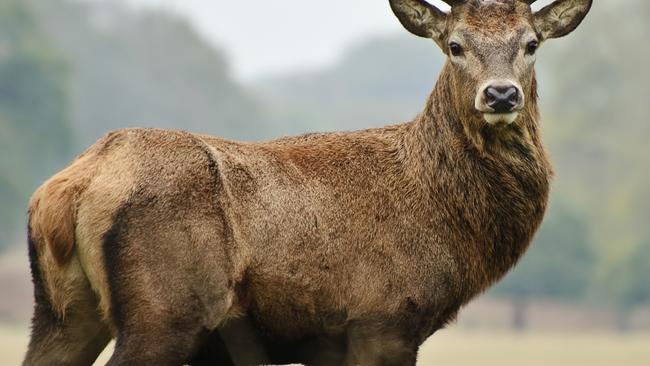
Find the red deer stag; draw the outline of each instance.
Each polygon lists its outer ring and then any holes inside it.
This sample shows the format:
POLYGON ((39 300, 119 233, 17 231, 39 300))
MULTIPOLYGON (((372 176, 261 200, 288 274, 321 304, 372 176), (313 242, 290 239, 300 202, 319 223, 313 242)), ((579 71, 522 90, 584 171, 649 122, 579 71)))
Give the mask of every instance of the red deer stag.
POLYGON ((109 133, 36 191, 29 208, 29 249, 36 299, 30 343, 24 365, 90 365, 113 336, 117 344, 108 365, 177 365, 185 363, 200 350, 209 334, 235 318, 247 317, 267 346, 271 362, 300 361, 310 364, 375 365, 415 365, 419 345, 453 318, 460 307, 503 276, 525 252, 544 216, 552 173, 540 137, 534 65, 537 48, 547 39, 564 36, 574 30, 589 11, 592 0, 558 0, 534 13, 528 0, 452 0, 449 14, 422 0, 390 0, 390 5, 404 27, 417 36, 433 39, 449 58, 424 109, 412 122, 355 132, 312 134, 259 143, 245 143, 176 131, 149 129, 127 129, 109 133), (293 347, 308 339, 319 339, 322 347, 342 350, 340 357, 321 358, 317 349, 309 356, 293 347))

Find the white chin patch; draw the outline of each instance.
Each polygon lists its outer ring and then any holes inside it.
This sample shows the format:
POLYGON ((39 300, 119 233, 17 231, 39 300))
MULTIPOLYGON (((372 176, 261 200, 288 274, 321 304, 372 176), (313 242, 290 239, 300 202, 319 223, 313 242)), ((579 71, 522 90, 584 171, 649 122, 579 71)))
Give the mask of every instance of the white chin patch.
POLYGON ((484 113, 483 116, 486 122, 491 125, 508 125, 514 122, 518 116, 519 112, 511 112, 509 113, 484 113))

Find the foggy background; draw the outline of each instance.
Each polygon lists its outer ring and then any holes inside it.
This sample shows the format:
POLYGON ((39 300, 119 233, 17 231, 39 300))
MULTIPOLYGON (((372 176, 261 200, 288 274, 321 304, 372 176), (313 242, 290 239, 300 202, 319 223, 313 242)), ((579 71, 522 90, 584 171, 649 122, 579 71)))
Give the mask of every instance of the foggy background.
MULTIPOLYGON (((18 363, 26 346, 32 297, 26 252, 25 227, 27 200, 35 188, 109 130, 133 126, 175 128, 253 141, 306 132, 361 129, 410 120, 422 109, 445 59, 433 42, 409 35, 392 15, 387 0, 273 1, 175 0, 0 0, 0 357, 18 363)), ((549 212, 533 246, 517 268, 504 281, 461 311, 458 322, 433 337, 423 350, 420 365, 645 365, 650 358, 650 157, 647 147, 650 134, 650 48, 647 37, 650 31, 650 2, 642 0, 610 1, 596 0, 590 15, 574 34, 542 44, 537 63, 544 138, 556 169, 549 212)), ((538 1, 537 8, 552 1, 538 1)))

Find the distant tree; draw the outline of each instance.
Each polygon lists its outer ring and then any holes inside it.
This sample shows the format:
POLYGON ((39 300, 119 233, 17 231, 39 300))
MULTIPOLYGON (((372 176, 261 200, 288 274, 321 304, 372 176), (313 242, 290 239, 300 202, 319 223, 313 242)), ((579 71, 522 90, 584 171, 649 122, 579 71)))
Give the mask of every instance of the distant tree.
POLYGON ((17 221, 16 213, 19 212, 21 200, 20 199, 22 193, 19 188, 11 181, 9 175, 3 172, 4 173, 0 173, 0 238, 0 253, 2 252, 11 237, 11 235, 17 221))
MULTIPOLYGON (((542 48, 539 55, 541 84, 542 121, 558 175, 556 190, 580 206, 592 223, 593 237, 602 250, 601 257, 603 267, 646 237, 650 220, 650 172, 648 168, 647 137, 650 133, 648 93, 647 86, 650 82, 650 73, 645 71, 650 63, 650 45, 647 41, 647 35, 650 31, 650 2, 646 0, 628 0, 624 2, 600 2, 596 4, 579 31, 567 37, 566 42, 549 43, 542 48)), ((602 302, 607 300, 605 291, 595 289, 602 297, 602 302)))
POLYGON ((10 238, 24 221, 27 197, 39 182, 60 166, 71 155, 72 136, 68 123, 66 69, 58 54, 53 50, 32 14, 22 0, 5 0, 0 3, 0 205, 0 249, 7 245, 10 238))
POLYGON ((137 11, 126 6, 124 1, 101 1, 85 2, 65 0, 26 0, 35 10, 55 43, 66 55, 73 70, 71 77, 72 122, 79 135, 80 148, 84 148, 112 129, 128 127, 150 127, 183 129, 195 132, 215 134, 231 138, 246 139, 269 138, 274 130, 262 121, 260 107, 257 101, 232 79, 223 53, 200 37, 188 21, 172 13, 161 10, 141 9, 137 11))
POLYGON ((635 307, 643 305, 650 305, 650 239, 641 245, 637 246, 624 260, 620 262, 606 278, 606 284, 612 299, 618 307, 618 317, 617 321, 619 329, 626 330, 629 328, 629 314, 635 307))
POLYGON ((444 62, 443 54, 431 43, 421 39, 400 35, 365 40, 345 51, 339 63, 327 69, 263 79, 254 85, 259 93, 274 107, 273 120, 284 133, 293 133, 317 130, 350 130, 381 126, 411 119, 420 111, 434 84, 436 75, 444 62))
POLYGON ((647 242, 637 248, 627 259, 621 269, 620 274, 623 280, 619 291, 621 292, 621 301, 624 306, 629 307, 645 304, 650 304, 650 241, 647 242))
POLYGON ((589 240, 589 230, 586 221, 564 205, 559 203, 552 206, 531 248, 518 265, 492 292, 496 295, 511 299, 513 304, 513 326, 518 329, 526 328, 528 302, 533 299, 542 299, 579 300, 584 295, 590 284, 594 270, 596 257, 589 240))

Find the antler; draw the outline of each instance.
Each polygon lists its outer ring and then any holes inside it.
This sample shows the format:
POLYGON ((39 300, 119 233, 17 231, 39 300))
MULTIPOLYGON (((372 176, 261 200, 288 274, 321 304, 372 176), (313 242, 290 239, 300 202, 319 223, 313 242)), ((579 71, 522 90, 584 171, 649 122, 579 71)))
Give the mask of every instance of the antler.
POLYGON ((453 7, 454 6, 460 5, 466 2, 466 0, 441 0, 444 2, 449 5, 453 7))
MULTIPOLYGON (((459 5, 461 5, 467 1, 468 0, 441 0, 445 3, 451 6, 452 7, 459 5)), ((537 1, 538 0, 520 0, 529 5, 531 5, 537 1)))
MULTIPOLYGON (((453 7, 454 6, 460 5, 466 2, 468 0, 441 0, 444 2, 449 5, 453 7)), ((521 0, 524 2, 528 4, 529 5, 531 5, 537 1, 538 0, 521 0)))

